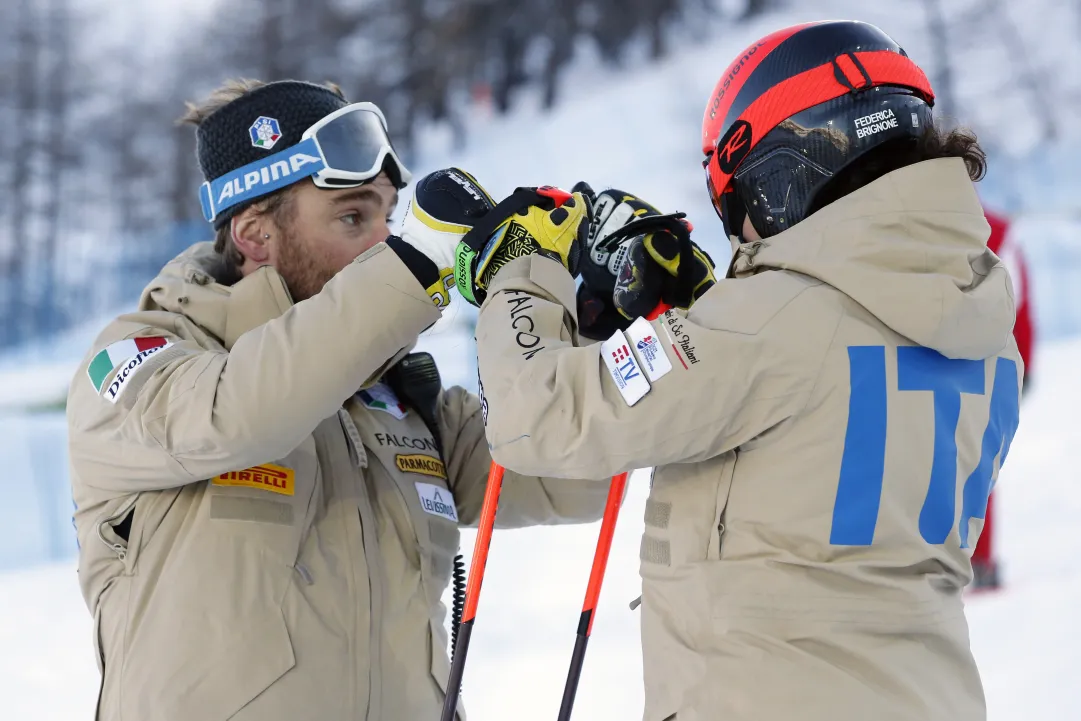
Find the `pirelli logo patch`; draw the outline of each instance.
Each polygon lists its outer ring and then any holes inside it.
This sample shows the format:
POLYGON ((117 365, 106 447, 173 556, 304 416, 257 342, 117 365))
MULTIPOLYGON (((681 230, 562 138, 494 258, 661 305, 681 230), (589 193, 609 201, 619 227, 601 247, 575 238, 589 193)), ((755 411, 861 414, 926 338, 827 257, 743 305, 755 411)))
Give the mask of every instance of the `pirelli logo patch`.
POLYGON ((293 496, 295 492, 295 470, 270 463, 266 463, 245 470, 228 472, 212 478, 213 485, 221 486, 254 488, 284 495, 293 496))
POLYGON ((394 457, 398 471, 416 473, 443 479, 447 478, 445 466, 441 460, 432 456, 423 454, 399 454, 394 457))

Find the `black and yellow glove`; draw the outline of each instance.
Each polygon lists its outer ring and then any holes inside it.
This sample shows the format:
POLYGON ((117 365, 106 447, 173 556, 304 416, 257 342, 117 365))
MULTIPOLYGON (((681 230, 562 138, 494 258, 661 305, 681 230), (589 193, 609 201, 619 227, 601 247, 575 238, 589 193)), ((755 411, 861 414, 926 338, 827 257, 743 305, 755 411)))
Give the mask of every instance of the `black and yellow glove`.
POLYGON ((627 248, 613 292, 613 302, 618 312, 626 318, 653 317, 669 308, 687 309, 716 283, 715 265, 710 257, 690 239, 691 226, 684 219, 684 213, 643 217, 622 227, 609 242, 618 243, 622 237, 632 236, 632 240, 627 248))
POLYGON ((589 200, 580 192, 572 193, 548 186, 520 188, 490 211, 466 235, 459 244, 456 255, 455 278, 459 291, 468 302, 478 306, 483 303, 492 280, 500 269, 515 258, 538 254, 560 262, 574 277, 578 272, 583 244, 590 225, 591 209, 589 200))
POLYGON ((636 317, 652 318, 671 307, 687 308, 716 282, 711 259, 690 240, 691 227, 682 214, 664 215, 652 205, 635 195, 622 190, 608 189, 596 195, 585 182, 574 185, 573 190, 582 192, 593 201, 593 218, 582 263, 582 281, 577 294, 577 309, 579 332, 586 337, 603 340, 611 336, 614 331, 627 328, 636 317), (691 259, 684 264, 683 257, 691 259))
POLYGON ((581 270, 582 282, 579 286, 576 299, 578 326, 581 335, 598 340, 608 339, 617 330, 625 330, 633 320, 625 317, 616 309, 613 299, 616 281, 635 235, 621 235, 617 242, 609 242, 609 238, 626 225, 641 218, 661 216, 661 211, 634 194, 612 188, 596 193, 586 182, 579 182, 571 190, 584 193, 592 201, 593 217, 584 251, 581 270))

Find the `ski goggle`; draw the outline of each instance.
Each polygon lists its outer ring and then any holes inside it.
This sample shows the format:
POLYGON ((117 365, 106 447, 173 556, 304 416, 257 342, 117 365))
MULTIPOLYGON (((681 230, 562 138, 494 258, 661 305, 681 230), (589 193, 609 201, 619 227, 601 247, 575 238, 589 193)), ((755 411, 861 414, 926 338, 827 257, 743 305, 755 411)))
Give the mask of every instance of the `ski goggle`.
POLYGON ((224 211, 239 204, 248 202, 309 177, 319 188, 330 189, 356 187, 372 180, 382 171, 389 160, 391 180, 398 189, 404 188, 412 178, 411 174, 397 155, 391 143, 383 114, 375 104, 365 102, 348 105, 323 118, 304 132, 299 143, 202 184, 200 191, 200 201, 205 220, 212 222, 224 211))
POLYGON ((735 190, 732 184, 724 188, 717 188, 714 179, 715 173, 711 166, 716 164, 715 151, 709 153, 702 162, 705 173, 707 190, 717 216, 721 219, 726 237, 742 235, 742 228, 744 211, 741 203, 737 200, 735 190))

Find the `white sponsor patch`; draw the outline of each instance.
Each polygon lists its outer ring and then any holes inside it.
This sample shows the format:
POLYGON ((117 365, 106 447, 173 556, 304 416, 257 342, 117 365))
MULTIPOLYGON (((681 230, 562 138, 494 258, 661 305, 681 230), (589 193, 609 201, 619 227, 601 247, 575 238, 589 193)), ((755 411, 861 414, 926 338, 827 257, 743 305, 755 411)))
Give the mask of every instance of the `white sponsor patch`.
POLYGON ((672 370, 672 366, 652 324, 644 318, 638 317, 625 332, 628 340, 650 383, 655 382, 672 370))
POLYGON ((458 516, 454 499, 451 492, 446 488, 423 482, 415 482, 415 484, 422 508, 427 513, 438 516, 450 521, 458 523, 458 516))
POLYGON ((630 344, 622 331, 617 330, 613 335, 601 345, 601 356, 616 385, 628 406, 632 406, 650 391, 650 385, 630 348, 630 344))
POLYGON ((114 405, 127 387, 129 383, 143 368, 146 359, 172 346, 170 341, 162 345, 142 351, 121 365, 118 371, 104 393, 104 397, 114 405))

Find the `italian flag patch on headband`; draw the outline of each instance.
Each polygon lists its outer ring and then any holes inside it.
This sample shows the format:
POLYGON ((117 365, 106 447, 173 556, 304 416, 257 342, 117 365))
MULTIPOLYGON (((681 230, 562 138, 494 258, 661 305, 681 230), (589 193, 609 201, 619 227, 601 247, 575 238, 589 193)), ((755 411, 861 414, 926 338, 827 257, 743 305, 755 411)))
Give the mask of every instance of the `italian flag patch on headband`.
POLYGON ((149 355, 148 351, 154 352, 170 344, 164 337, 138 337, 120 341, 112 344, 95 355, 88 367, 88 376, 95 390, 100 393, 104 383, 114 369, 124 363, 130 361, 143 354, 149 355))

